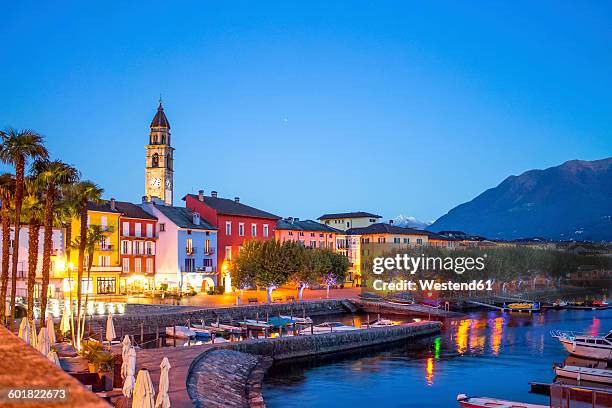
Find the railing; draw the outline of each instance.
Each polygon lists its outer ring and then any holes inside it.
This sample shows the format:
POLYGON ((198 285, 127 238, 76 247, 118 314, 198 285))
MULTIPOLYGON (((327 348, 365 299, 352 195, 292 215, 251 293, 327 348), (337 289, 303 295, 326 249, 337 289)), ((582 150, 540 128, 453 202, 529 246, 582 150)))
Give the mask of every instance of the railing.
POLYGON ((212 273, 216 273, 216 268, 213 266, 209 266, 207 267, 195 267, 191 268, 181 267, 180 270, 181 272, 192 273, 205 273, 203 274, 212 273))
POLYGON ((113 245, 111 244, 107 244, 109 245, 100 245, 98 249, 100 250, 98 251, 113 251, 113 245))
POLYGON ((208 256, 215 254, 215 248, 210 248, 207 250, 205 250, 205 255, 208 256))
POLYGON ((186 253, 186 254, 191 256, 195 254, 197 253, 195 252, 197 252, 195 247, 191 247, 193 248, 187 248, 185 249, 186 253))

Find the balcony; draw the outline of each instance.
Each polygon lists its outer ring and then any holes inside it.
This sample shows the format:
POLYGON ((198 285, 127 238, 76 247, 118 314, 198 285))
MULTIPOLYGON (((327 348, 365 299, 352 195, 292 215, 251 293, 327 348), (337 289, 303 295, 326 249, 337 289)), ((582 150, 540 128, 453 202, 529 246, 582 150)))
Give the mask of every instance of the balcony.
POLYGON ((205 250, 205 256, 211 256, 215 254, 215 248, 210 248, 207 250, 205 250))
POLYGON ((109 244, 107 245, 99 245, 98 250, 104 252, 109 252, 114 250, 114 246, 109 244))
POLYGON ((216 274, 216 267, 212 266, 200 267, 187 268, 183 266, 182 268, 181 266, 181 272, 188 273, 193 273, 212 274, 216 274))
POLYGON ((196 253, 196 248, 194 247, 190 247, 192 248, 187 247, 186 249, 185 247, 185 251, 188 256, 194 256, 196 253))

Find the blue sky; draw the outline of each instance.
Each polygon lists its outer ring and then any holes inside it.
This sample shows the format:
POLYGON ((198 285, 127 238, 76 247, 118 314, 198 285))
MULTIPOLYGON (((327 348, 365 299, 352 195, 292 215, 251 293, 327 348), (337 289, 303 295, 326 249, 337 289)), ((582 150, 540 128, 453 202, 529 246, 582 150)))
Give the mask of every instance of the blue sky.
POLYGON ((104 187, 106 197, 138 201, 144 191, 144 146, 160 92, 171 124, 175 154, 175 204, 187 192, 218 190, 223 197, 241 196, 242 201, 279 215, 315 218, 326 212, 367 210, 389 218, 402 214, 433 220, 510 176, 534 168, 546 168, 574 158, 589 160, 612 156, 612 7, 604 2, 413 2, 401 1, 291 2, 43 2, 25 1, 4 4, 0 38, 0 127, 33 128, 46 136, 52 155, 77 166, 85 176, 104 187))

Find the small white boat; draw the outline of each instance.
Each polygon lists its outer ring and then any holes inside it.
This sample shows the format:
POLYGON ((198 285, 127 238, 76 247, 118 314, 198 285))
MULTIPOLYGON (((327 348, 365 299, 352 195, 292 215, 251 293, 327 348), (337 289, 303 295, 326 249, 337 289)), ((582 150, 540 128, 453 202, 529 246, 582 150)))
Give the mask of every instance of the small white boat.
POLYGON ((194 331, 185 326, 168 326, 165 330, 166 336, 184 339, 194 338, 197 335, 194 331))
MULTIPOLYGON (((397 322, 387 319, 382 318, 375 320, 369 324, 369 328, 373 328, 388 327, 399 325, 399 322, 397 322)), ((361 328, 368 328, 368 324, 366 323, 367 324, 362 324, 361 328)))
POLYGON ((213 343, 212 339, 208 341, 207 341, 203 344, 211 344, 225 343, 230 342, 230 341, 222 337, 215 337, 214 342, 215 343, 213 343))
POLYGON ((194 327, 190 327, 189 329, 194 332, 197 337, 209 337, 211 334, 209 330, 201 328, 194 327))
POLYGON ((326 322, 316 325, 311 328, 306 328, 299 332, 302 334, 323 334, 327 333, 347 331, 358 330, 359 328, 354 327, 345 325, 340 322, 326 322))
POLYGON ((464 394, 459 394, 457 397, 457 401, 461 407, 472 408, 549 408, 549 405, 544 405, 534 404, 504 400, 486 397, 469 397, 464 394))
POLYGON ((552 331, 551 333, 553 337, 558 339, 564 348, 570 353, 577 356, 600 360, 612 361, 612 330, 607 335, 602 337, 596 336, 592 336, 565 331, 552 331))
POLYGON ((561 377, 574 379, 580 381, 587 381, 608 384, 612 384, 612 370, 572 366, 567 365, 562 367, 558 366, 553 367, 557 376, 561 377))
POLYGON ((313 320, 309 317, 302 318, 293 316, 294 317, 284 315, 280 315, 279 317, 285 319, 293 320, 296 324, 312 324, 313 320))

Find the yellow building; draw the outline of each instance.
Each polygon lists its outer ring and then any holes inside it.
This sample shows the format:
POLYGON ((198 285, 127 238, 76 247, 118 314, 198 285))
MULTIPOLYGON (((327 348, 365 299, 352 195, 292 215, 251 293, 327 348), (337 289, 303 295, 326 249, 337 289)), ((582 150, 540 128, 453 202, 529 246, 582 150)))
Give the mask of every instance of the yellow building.
MULTIPOLYGON (((92 296, 107 296, 119 293, 119 284, 121 271, 119 239, 120 229, 120 212, 115 205, 115 199, 98 204, 88 204, 88 225, 100 225, 105 232, 105 238, 96 245, 93 254, 93 261, 89 281, 87 277, 88 254, 86 254, 84 265, 82 288, 83 293, 88 293, 92 296)), ((65 296, 69 295, 70 290, 76 295, 77 281, 77 269, 79 254, 78 249, 71 249, 70 258, 67 268, 68 272, 71 276, 64 279, 64 288, 65 296)), ((80 236, 80 218, 74 218, 72 224, 72 241, 80 236)))
POLYGON ((360 228, 367 227, 377 222, 382 217, 378 215, 366 212, 351 212, 347 213, 341 213, 325 214, 318 218, 322 223, 331 227, 344 231, 353 228, 360 228))

